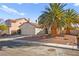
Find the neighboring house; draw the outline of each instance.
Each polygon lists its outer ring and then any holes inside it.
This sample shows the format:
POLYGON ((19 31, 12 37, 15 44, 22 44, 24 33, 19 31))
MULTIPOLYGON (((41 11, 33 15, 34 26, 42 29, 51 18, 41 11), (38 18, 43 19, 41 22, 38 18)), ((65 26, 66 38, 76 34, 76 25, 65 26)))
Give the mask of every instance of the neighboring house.
POLYGON ((2 32, 2 31, 1 29, 0 32, 0 36, 2 32))
POLYGON ((42 28, 37 24, 31 22, 27 22, 23 24, 20 26, 21 31, 21 35, 39 35, 42 34, 40 35, 45 34, 45 32, 43 28, 42 28))
POLYGON ((74 35, 78 35, 79 34, 79 30, 72 30, 71 29, 70 34, 74 35))
POLYGON ((11 34, 18 31, 19 30, 19 26, 28 21, 27 19, 23 18, 18 18, 20 19, 16 19, 12 20, 14 19, 9 19, 5 21, 5 22, 8 27, 8 34, 11 34))
POLYGON ((79 24, 71 24, 72 27, 79 27, 79 24))
MULTIPOLYGON (((74 35, 78 35, 79 34, 79 30, 75 29, 76 30, 70 30, 70 34, 74 35)), ((79 28, 79 24, 72 24, 70 25, 74 28, 79 28)))

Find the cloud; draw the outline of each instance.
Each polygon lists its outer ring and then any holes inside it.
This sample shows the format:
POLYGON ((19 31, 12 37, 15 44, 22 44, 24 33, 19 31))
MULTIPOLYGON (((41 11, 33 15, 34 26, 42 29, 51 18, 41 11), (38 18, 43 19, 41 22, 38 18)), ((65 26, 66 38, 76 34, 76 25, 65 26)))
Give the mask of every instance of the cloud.
POLYGON ((9 7, 5 5, 1 5, 0 10, 1 10, 9 14, 16 14, 22 16, 24 16, 24 13, 20 12, 19 11, 9 7))
POLYGON ((74 3, 74 6, 79 6, 79 3, 74 3))
POLYGON ((24 13, 20 13, 20 15, 26 15, 24 13))
POLYGON ((24 3, 18 3, 16 4, 22 5, 24 3))
POLYGON ((35 4, 40 4, 38 3, 32 3, 35 4))

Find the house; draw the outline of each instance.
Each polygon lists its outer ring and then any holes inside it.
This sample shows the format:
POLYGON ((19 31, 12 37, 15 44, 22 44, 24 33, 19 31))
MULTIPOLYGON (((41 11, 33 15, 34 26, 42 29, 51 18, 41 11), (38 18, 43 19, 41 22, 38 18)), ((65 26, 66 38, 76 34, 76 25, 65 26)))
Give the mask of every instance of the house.
POLYGON ((70 30, 70 34, 77 35, 79 34, 79 30, 75 28, 79 28, 79 24, 71 24, 72 27, 76 29, 70 30))
POLYGON ((21 35, 39 35, 42 34, 40 35, 45 34, 45 32, 43 28, 37 24, 35 23, 30 22, 27 22, 23 23, 20 27, 21 31, 21 35))
POLYGON ((2 32, 2 31, 1 29, 0 32, 0 36, 2 32))
POLYGON ((26 18, 20 18, 18 19, 9 19, 5 21, 5 22, 8 27, 8 32, 7 30, 8 34, 12 34, 18 31, 19 30, 19 26, 28 21, 26 18))

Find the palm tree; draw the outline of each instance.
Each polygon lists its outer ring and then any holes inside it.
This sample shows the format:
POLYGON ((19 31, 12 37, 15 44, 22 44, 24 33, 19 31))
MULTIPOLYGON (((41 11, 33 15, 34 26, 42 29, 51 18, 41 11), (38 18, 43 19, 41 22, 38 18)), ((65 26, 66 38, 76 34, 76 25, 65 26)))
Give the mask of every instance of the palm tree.
POLYGON ((65 12, 65 19, 64 17, 66 31, 67 34, 70 34, 70 29, 72 28, 71 24, 78 23, 77 16, 78 18, 78 16, 77 12, 73 9, 67 9, 65 12))
POLYGON ((66 5, 67 4, 55 3, 50 3, 48 9, 47 7, 45 11, 43 11, 43 14, 39 16, 41 17, 38 18, 38 23, 41 24, 43 24, 44 28, 49 28, 47 29, 51 28, 51 34, 55 36, 55 34, 56 36, 58 31, 56 30, 61 29, 62 25, 63 27, 64 21, 63 23, 64 10, 63 9, 66 5))

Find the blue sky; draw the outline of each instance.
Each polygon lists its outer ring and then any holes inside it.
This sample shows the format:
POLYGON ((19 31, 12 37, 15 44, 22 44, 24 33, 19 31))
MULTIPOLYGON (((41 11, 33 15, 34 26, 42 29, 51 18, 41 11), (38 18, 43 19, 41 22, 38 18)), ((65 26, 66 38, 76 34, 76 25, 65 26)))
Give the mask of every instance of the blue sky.
MULTIPOLYGON (((31 20, 31 21, 35 22, 35 20, 42 14, 42 10, 43 12, 48 5, 47 3, 40 3, 42 4, 38 3, 28 3, 24 4, 20 3, 0 3, 0 18, 6 19, 10 19, 8 18, 13 19, 26 17, 24 18, 30 18, 31 20)), ((71 8, 74 9, 79 13, 79 4, 75 3, 70 3, 69 5, 68 3, 66 7, 65 5, 65 9, 71 8)))

